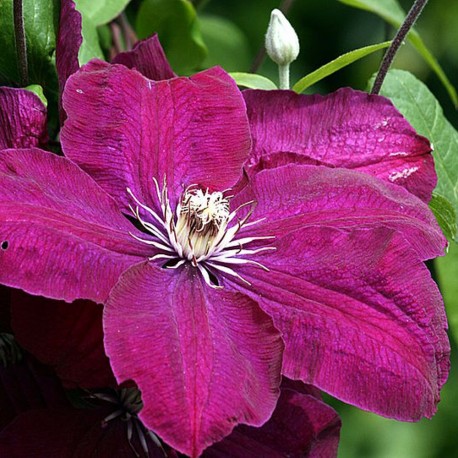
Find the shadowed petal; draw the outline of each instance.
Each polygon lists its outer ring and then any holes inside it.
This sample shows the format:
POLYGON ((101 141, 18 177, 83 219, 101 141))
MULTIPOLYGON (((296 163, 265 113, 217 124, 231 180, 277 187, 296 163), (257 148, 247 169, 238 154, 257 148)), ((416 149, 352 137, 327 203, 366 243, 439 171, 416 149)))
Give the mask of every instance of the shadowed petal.
POLYGON ((120 213, 115 203, 95 182, 75 165, 66 159, 37 149, 32 150, 4 150, 0 154, 0 282, 10 286, 22 289, 33 294, 71 301, 77 298, 85 298, 100 302, 105 300, 111 288, 125 269, 147 255, 147 246, 129 236, 129 231, 142 235, 120 213))
POLYGON ((332 228, 308 227, 275 240, 276 251, 262 254, 258 258, 270 271, 245 267, 236 271, 253 285, 249 287, 242 283, 235 288, 254 298, 266 312, 273 317, 275 325, 282 333, 286 346, 283 362, 283 373, 288 377, 310 383, 344 401, 385 416, 410 421, 432 416, 436 410, 440 389, 448 377, 450 348, 445 330, 447 326, 443 304, 438 290, 428 271, 401 237, 386 229, 340 231, 332 228))
POLYGON ((128 68, 132 68, 137 70, 146 77, 154 81, 170 79, 176 77, 166 57, 156 33, 153 36, 141 41, 137 42, 132 50, 118 54, 114 58, 112 63, 117 64, 122 64, 128 68))
POLYGON ((313 164, 317 163, 332 167, 341 167, 358 170, 402 186, 425 201, 429 201, 437 180, 435 172, 430 143, 426 138, 419 136, 388 99, 347 88, 343 88, 327 96, 317 95, 299 95, 289 91, 244 91, 253 138, 253 153, 250 164, 257 169, 273 167, 290 162, 313 164))
POLYGON ((128 270, 111 293, 104 310, 105 347, 118 382, 133 378, 141 391, 144 407, 139 416, 144 423, 174 448, 196 458, 206 447, 228 435, 239 422, 259 426, 269 418, 275 406, 279 393, 282 342, 271 321, 252 300, 240 294, 214 290, 203 284, 197 269, 189 266, 176 271, 161 270, 148 264, 140 264, 128 270))
MULTIPOLYGON (((34 409, 38 409, 48 407, 60 407, 69 405, 68 400, 62 387, 55 375, 46 367, 40 364, 28 355, 21 361, 5 367, 0 363, 0 431, 18 415, 23 412, 34 409)), ((4 451, 0 446, 0 451, 4 451)))
POLYGON ((423 260, 443 255, 447 243, 432 213, 427 205, 404 189, 355 171, 309 166, 288 165, 273 169, 265 170, 255 175, 250 184, 234 198, 234 207, 252 200, 258 202, 251 219, 265 218, 262 222, 253 227, 240 231, 240 237, 249 235, 280 236, 288 232, 307 226, 330 226, 343 229, 354 228, 375 228, 383 226, 391 228, 402 234, 423 260))
MULTIPOLYGON (((80 13, 76 8, 73 0, 61 0, 61 4, 59 25, 59 29, 56 46, 56 66, 58 75, 60 95, 63 92, 67 79, 75 72, 79 69, 78 53, 82 43, 82 18, 80 13)), ((60 114, 62 123, 65 118, 65 113, 60 106, 61 112, 60 114)))
POLYGON ((331 408, 311 394, 298 392, 288 388, 282 388, 280 397, 271 419, 260 428, 255 428, 241 425, 234 429, 233 433, 225 439, 204 452, 203 457, 208 458, 257 458, 261 457, 278 458, 331 458, 336 456, 337 452, 341 422, 336 412, 331 408))
POLYGON ((103 345, 102 314, 102 307, 88 301, 76 301, 72 304, 29 295, 15 289, 12 294, 11 304, 14 335, 21 346, 32 354, 43 363, 52 366, 66 388, 73 388, 77 387, 90 388, 117 386, 108 359, 105 355, 103 345))
POLYGON ((243 99, 234 82, 222 69, 214 68, 187 78, 178 78, 156 82, 147 79, 137 72, 120 65, 111 65, 98 61, 92 61, 69 79, 64 96, 64 107, 68 115, 61 137, 65 155, 73 160, 91 175, 105 190, 126 207, 132 202, 125 189, 129 187, 140 200, 150 206, 155 200, 154 176, 161 182, 166 174, 171 196, 175 196, 183 191, 183 187, 195 183, 222 190, 234 185, 240 176, 243 164, 248 155, 250 144, 249 131, 243 99))
MULTIPOLYGON (((50 457, 63 458, 132 458, 136 456, 127 438, 126 423, 118 419, 105 425, 103 423, 104 418, 110 414, 109 410, 100 408, 94 409, 76 409, 71 407, 64 409, 40 409, 24 413, 16 418, 11 424, 0 433, 0 449, 9 458, 22 458, 27 457, 46 458, 50 457)), ((163 451, 148 437, 144 438, 148 446, 148 458, 167 458, 163 451)), ((143 451, 141 445, 134 433, 131 443, 137 452, 143 451)))
POLYGON ((36 94, 27 90, 14 88, 0 87, 0 149, 33 147, 46 143, 47 139, 46 122, 46 108, 36 94))
POLYGON ((11 289, 0 284, 0 332, 6 332, 11 333, 10 322, 10 295, 11 289))

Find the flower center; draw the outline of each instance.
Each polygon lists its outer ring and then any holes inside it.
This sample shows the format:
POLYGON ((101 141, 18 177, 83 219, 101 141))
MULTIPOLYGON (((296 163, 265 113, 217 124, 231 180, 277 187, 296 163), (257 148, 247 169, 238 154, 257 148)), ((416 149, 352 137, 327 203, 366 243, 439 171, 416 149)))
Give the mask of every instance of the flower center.
POLYGON ((224 197, 223 193, 219 192, 209 193, 207 189, 205 192, 199 189, 192 189, 188 188, 183 195, 179 208, 179 212, 175 230, 178 244, 180 244, 183 250, 183 256, 188 259, 199 259, 206 256, 211 251, 215 248, 215 245, 225 234, 230 215, 229 210, 229 199, 224 197))
POLYGON ((136 208, 130 207, 133 214, 152 238, 144 239, 131 234, 134 238, 155 248, 158 252, 148 260, 166 260, 165 268, 177 268, 187 262, 198 268, 207 284, 212 287, 219 287, 215 273, 222 272, 239 278, 249 284, 234 269, 237 265, 250 264, 268 270, 265 266, 245 256, 254 255, 262 251, 275 250, 275 247, 268 246, 252 249, 244 248, 249 244, 259 241, 274 239, 272 236, 237 237, 240 230, 258 223, 263 220, 248 222, 252 214, 255 202, 247 202, 231 212, 230 207, 231 196, 226 196, 225 192, 210 192, 191 185, 184 191, 174 212, 171 208, 165 178, 161 189, 157 180, 153 179, 155 184, 158 204, 161 210, 159 213, 139 201, 128 187, 127 191, 136 203, 136 208), (252 207, 242 219, 238 218, 237 214, 243 207, 252 207))

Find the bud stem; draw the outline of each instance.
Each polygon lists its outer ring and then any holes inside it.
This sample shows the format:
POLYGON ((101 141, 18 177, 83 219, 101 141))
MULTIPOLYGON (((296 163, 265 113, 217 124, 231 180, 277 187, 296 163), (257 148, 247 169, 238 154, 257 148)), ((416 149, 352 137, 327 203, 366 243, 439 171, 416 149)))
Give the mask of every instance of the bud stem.
POLYGON ((291 65, 288 64, 284 65, 280 65, 278 66, 279 72, 279 88, 282 89, 290 89, 290 66, 291 65))
POLYGON ((410 10, 401 26, 397 32, 390 46, 384 56, 377 74, 371 93, 374 94, 379 94, 384 80, 389 69, 393 61, 395 56, 408 33, 415 23, 429 0, 416 0, 410 10))

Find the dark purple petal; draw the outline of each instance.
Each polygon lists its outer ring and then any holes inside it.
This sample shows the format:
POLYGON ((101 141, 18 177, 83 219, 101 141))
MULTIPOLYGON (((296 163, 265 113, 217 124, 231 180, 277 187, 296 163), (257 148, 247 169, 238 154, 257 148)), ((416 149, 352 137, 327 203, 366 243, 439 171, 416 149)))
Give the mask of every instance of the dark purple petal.
POLYGON ((60 457, 65 458, 70 457, 74 458, 81 457, 76 452, 81 441, 91 428, 98 426, 103 433, 100 425, 104 415, 97 410, 80 410, 67 408, 65 409, 38 409, 21 414, 7 427, 0 434, 0 448, 4 454, 10 458, 37 457, 60 457))
POLYGON ((0 284, 0 332, 11 332, 10 325, 10 289, 0 284))
POLYGON ((38 96, 28 90, 4 87, 0 87, 0 149, 15 148, 23 148, 37 146, 45 144, 47 140, 46 121, 46 108, 41 101, 38 96))
POLYGON ((234 207, 252 200, 257 202, 252 219, 265 218, 262 222, 239 233, 248 236, 258 235, 271 236, 280 236, 290 231, 309 226, 326 226, 344 229, 355 228, 375 228, 383 226, 391 228, 402 234, 423 260, 443 255, 447 242, 440 229, 434 216, 425 203, 402 188, 351 170, 301 165, 288 165, 273 169, 265 170, 255 175, 250 184, 239 193, 234 200, 234 207))
MULTIPOLYGON (((119 419, 103 424, 104 418, 110 414, 109 410, 100 408, 94 409, 81 409, 67 408, 65 409, 40 409, 28 412, 19 416, 6 428, 0 434, 0 449, 6 458, 23 458, 27 457, 46 458, 56 457, 61 458, 131 458, 135 456, 133 449, 129 443, 127 436, 127 424, 119 419)), ((162 458, 166 457, 163 452, 149 437, 145 437, 149 452, 148 457, 153 458, 162 458)), ((143 450, 140 443, 134 431, 131 443, 138 454, 143 450)))
POLYGON ((222 441, 214 445, 202 455, 206 458, 256 458, 260 457, 279 458, 331 458, 337 455, 338 442, 341 423, 337 413, 330 407, 310 394, 300 393, 288 388, 282 388, 281 395, 271 419, 260 428, 255 428, 241 425, 234 429, 233 433, 222 441))
POLYGON ((137 42, 132 50, 116 55, 112 61, 115 64, 122 64, 129 68, 136 69, 146 77, 155 81, 170 79, 176 77, 166 57, 158 38, 157 34, 154 35, 144 40, 137 42))
MULTIPOLYGON (((61 0, 59 28, 56 47, 56 64, 59 83, 60 95, 63 92, 67 79, 75 72, 79 69, 78 53, 82 43, 82 19, 81 14, 77 11, 73 0, 61 0)), ((61 107, 61 121, 65 120, 65 114, 61 107)))
POLYGON ((0 431, 18 415, 28 410, 49 407, 60 407, 68 405, 68 401, 59 381, 49 369, 39 364, 29 356, 27 356, 20 362, 4 367, 0 363, 0 431))
POLYGON ((316 163, 332 167, 342 167, 358 170, 402 186, 425 201, 429 201, 436 182, 436 177, 430 143, 426 138, 419 136, 388 99, 347 88, 343 88, 332 94, 326 96, 316 95, 299 95, 289 91, 244 91, 253 138, 253 153, 250 163, 256 168, 273 167, 286 162, 307 163, 316 163))
POLYGON ((42 295, 71 302, 78 297, 103 302, 120 275, 125 269, 147 255, 147 246, 129 236, 129 231, 141 235, 120 213, 115 202, 87 175, 67 159, 36 149, 24 150, 5 150, 0 153, 0 283, 19 288, 36 295, 42 295))
POLYGON ((141 390, 144 407, 140 414, 142 421, 175 449, 196 458, 206 447, 228 435, 239 422, 259 426, 272 415, 279 393, 281 356, 283 344, 271 321, 252 300, 240 294, 214 290, 203 284, 198 270, 191 266, 175 271, 157 269, 149 264, 141 264, 128 269, 111 293, 104 310, 105 347, 118 382, 133 379, 141 390))
POLYGON ((137 72, 120 65, 111 65, 98 61, 92 61, 69 79, 64 96, 64 107, 68 115, 61 137, 65 155, 73 160, 91 175, 104 189, 126 208, 133 202, 125 190, 128 186, 141 201, 150 205, 154 201, 155 191, 153 177, 160 181, 166 176, 172 197, 182 192, 184 186, 197 183, 205 187, 224 189, 234 185, 240 176, 243 164, 248 155, 250 144, 250 138, 244 102, 233 80, 222 69, 214 68, 187 78, 178 78, 156 82, 147 79, 137 72))
POLYGON ((73 388, 77 387, 90 388, 117 386, 108 359, 105 355, 103 346, 102 307, 88 301, 76 301, 72 304, 28 295, 18 290, 13 292, 11 303, 14 335, 21 346, 32 354, 43 363, 52 366, 59 377, 67 388, 73 388))
POLYGON ((237 272, 253 286, 248 287, 242 283, 235 288, 251 296, 274 320, 275 325, 281 332, 286 345, 283 362, 283 373, 288 377, 312 384, 344 401, 385 416, 410 421, 432 416, 436 410, 440 389, 447 379, 449 368, 449 342, 445 331, 447 326, 443 304, 439 291, 428 270, 400 236, 387 229, 341 231, 333 228, 309 227, 278 238, 275 242, 276 251, 261 255, 256 259, 270 269, 269 273, 257 268, 240 267, 237 272))

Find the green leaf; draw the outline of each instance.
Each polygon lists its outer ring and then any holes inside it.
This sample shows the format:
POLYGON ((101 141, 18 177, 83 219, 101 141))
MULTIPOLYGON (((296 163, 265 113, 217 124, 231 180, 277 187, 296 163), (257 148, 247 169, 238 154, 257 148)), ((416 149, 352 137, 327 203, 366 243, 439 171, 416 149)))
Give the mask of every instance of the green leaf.
POLYGON ((75 0, 76 9, 81 13, 82 19, 82 34, 83 40, 78 55, 79 64, 83 65, 93 58, 105 59, 100 43, 100 37, 96 28, 102 26, 114 19, 121 13, 131 0, 75 0))
POLYGON ((118 16, 125 8, 130 1, 131 0, 75 0, 78 9, 84 16, 90 20, 93 25, 97 26, 106 24, 118 16))
MULTIPOLYGON (((406 15, 399 4, 397 0, 338 0, 342 3, 377 14, 379 16, 394 27, 397 28, 402 24, 406 15)), ((458 96, 455 88, 451 83, 442 68, 433 55, 426 46, 418 33, 415 29, 411 29, 407 37, 410 42, 436 74, 446 89, 456 108, 458 105, 458 96)))
POLYGON ((144 0, 139 9, 136 22, 136 28, 139 38, 145 38, 156 32, 160 40, 169 61, 174 70, 179 73, 187 73, 200 66, 207 54, 207 50, 202 38, 194 7, 188 0, 144 0))
POLYGON ((375 52, 388 47, 391 43, 391 41, 387 41, 382 43, 368 46, 351 51, 342 55, 307 75, 295 83, 292 89, 297 93, 301 93, 306 89, 321 80, 356 61, 375 52))
POLYGON ((99 34, 98 36, 97 28, 91 19, 82 14, 82 38, 83 38, 78 54, 78 59, 80 66, 85 64, 93 58, 98 58, 104 60, 104 55, 100 45, 99 34))
POLYGON ((448 320, 451 332, 457 342, 458 342, 458 262, 458 244, 450 244, 447 256, 435 259, 435 263, 439 285, 443 296, 446 308, 448 320))
POLYGON ((278 89, 276 85, 269 79, 263 76, 255 74, 239 72, 233 72, 229 74, 236 82, 238 86, 248 87, 246 88, 254 89, 273 90, 278 89))
POLYGON ((43 90, 41 86, 39 85, 30 85, 24 88, 25 89, 29 91, 32 92, 39 97, 44 106, 47 107, 48 102, 43 92, 43 90))
MULTIPOLYGON (((424 83, 408 72, 400 70, 392 70, 388 73, 381 90, 381 94, 391 99, 400 112, 404 115, 418 132, 428 138, 435 148, 433 152, 438 179, 438 183, 434 192, 436 196, 441 197, 449 202, 453 208, 455 213, 454 237, 456 237, 456 216, 458 212, 458 133, 444 116, 442 108, 437 100, 424 83)), ((443 215, 442 220, 449 220, 449 215, 443 215)), ((443 231, 447 232, 448 228, 446 226, 443 231)))
POLYGON ((97 30, 97 26, 105 24, 119 15, 129 0, 114 0, 116 1, 104 0, 93 1, 85 0, 75 0, 76 9, 81 13, 82 19, 82 36, 83 40, 78 55, 78 60, 81 67, 83 65, 93 58, 104 59, 104 55, 100 45, 100 39, 97 30), (108 8, 106 14, 104 8, 108 8))
MULTIPOLYGON (((28 71, 29 84, 37 84, 42 86, 48 99, 57 101, 58 87, 55 65, 55 52, 57 28, 60 9, 60 0, 23 0, 23 7, 24 25, 26 36, 28 71)), ((13 0, 0 0, 0 85, 7 85, 20 86, 20 80, 18 68, 18 60, 16 54, 13 9, 13 0)))
POLYGON ((429 203, 429 207, 433 212, 439 224, 445 235, 449 240, 453 240, 457 231, 457 215, 451 203, 445 198, 439 195, 433 194, 432 198, 429 203))
POLYGON ((232 22, 220 17, 211 15, 203 15, 199 17, 202 36, 208 49, 208 54, 202 64, 204 68, 220 65, 227 71, 231 71, 248 69, 250 64, 250 54, 248 41, 246 37, 239 27, 232 22))

